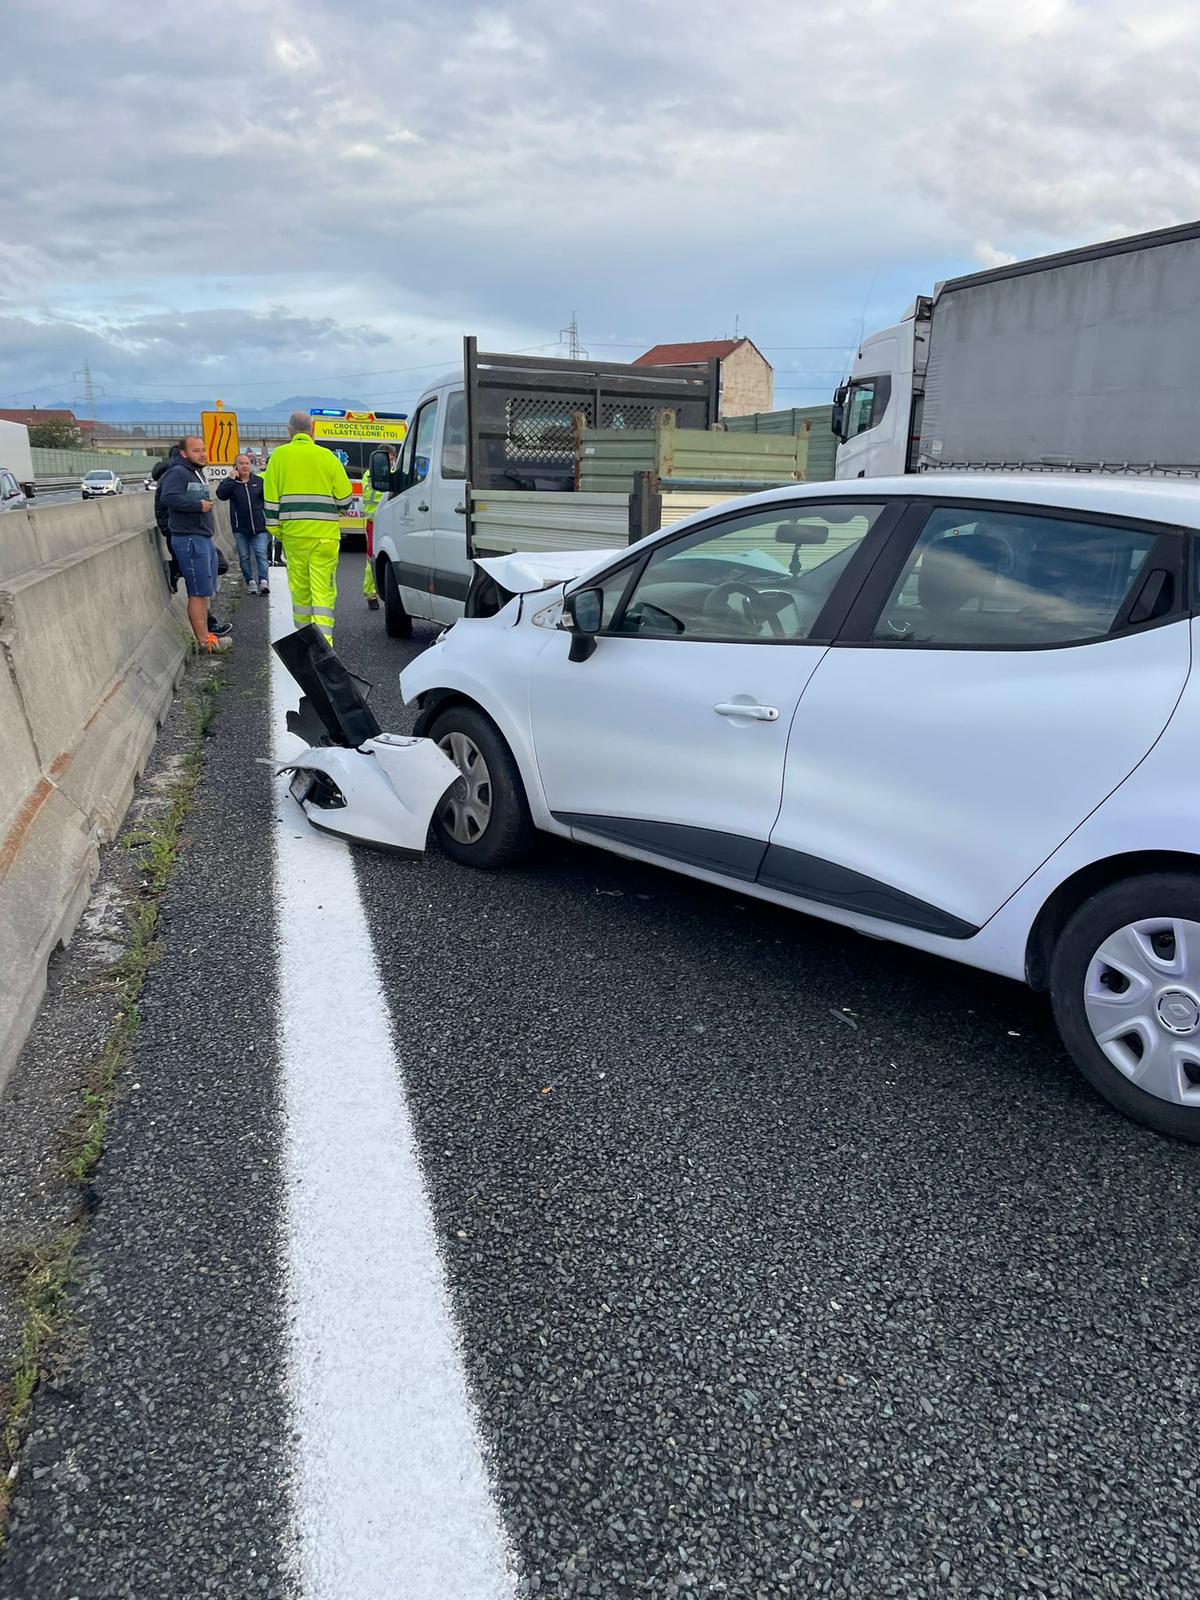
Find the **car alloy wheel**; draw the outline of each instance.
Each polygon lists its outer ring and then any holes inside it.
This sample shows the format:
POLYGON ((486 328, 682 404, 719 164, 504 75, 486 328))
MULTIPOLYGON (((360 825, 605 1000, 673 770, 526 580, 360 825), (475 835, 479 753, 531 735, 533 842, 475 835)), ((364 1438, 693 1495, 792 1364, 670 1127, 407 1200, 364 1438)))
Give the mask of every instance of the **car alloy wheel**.
POLYGON ((1176 917, 1142 919, 1122 926, 1102 942, 1089 963, 1084 984, 1084 1008, 1094 1039, 1109 1061, 1131 1082, 1145 1092, 1174 1105, 1200 1107, 1200 923, 1176 917))
POLYGON ((439 741, 439 746, 458 768, 461 775, 446 793, 439 808, 440 819, 449 836, 461 845, 475 844, 486 833, 492 815, 492 780, 486 761, 478 746, 465 732, 451 731, 439 741))

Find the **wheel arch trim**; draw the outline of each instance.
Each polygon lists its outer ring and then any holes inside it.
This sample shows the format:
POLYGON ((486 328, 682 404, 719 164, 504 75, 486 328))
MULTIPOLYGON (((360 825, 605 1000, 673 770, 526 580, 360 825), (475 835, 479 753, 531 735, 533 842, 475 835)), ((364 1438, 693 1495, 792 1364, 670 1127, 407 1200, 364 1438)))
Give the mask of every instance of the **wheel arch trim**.
POLYGON ((1081 866, 1059 883, 1045 900, 1032 923, 1026 943, 1025 960, 1026 981, 1036 990, 1044 991, 1048 988, 1050 964, 1057 939, 1076 910, 1095 894, 1112 884, 1131 878, 1166 872, 1188 871, 1200 874, 1200 853, 1166 849, 1121 852, 1100 858, 1081 866))

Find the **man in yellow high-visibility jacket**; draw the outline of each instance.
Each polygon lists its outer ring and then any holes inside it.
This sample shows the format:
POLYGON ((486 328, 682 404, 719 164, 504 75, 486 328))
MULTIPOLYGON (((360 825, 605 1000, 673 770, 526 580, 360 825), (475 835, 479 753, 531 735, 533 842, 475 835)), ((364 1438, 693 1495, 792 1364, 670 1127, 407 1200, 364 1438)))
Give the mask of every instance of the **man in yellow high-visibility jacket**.
POLYGON ((283 541, 295 627, 315 623, 332 645, 338 559, 340 552, 340 519, 349 514, 353 497, 352 485, 341 463, 332 451, 316 445, 312 437, 313 419, 303 412, 294 412, 288 422, 289 442, 271 453, 263 479, 264 504, 268 534, 283 541))

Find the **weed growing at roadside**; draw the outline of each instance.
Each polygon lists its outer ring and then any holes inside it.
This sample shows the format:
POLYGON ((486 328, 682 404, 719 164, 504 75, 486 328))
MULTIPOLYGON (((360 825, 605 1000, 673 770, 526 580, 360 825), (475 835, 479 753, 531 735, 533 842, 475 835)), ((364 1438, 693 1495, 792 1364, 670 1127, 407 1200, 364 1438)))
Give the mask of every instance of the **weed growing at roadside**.
POLYGON ((79 1111, 66 1133, 65 1177, 80 1190, 77 1216, 59 1236, 13 1264, 23 1315, 18 1363, 10 1383, 0 1387, 0 1550, 5 1542, 20 1453, 29 1428, 35 1391, 70 1320, 68 1294, 88 1213, 88 1184, 103 1152, 107 1125, 115 1103, 119 1077, 128 1061, 139 1020, 139 1002, 147 973, 158 956, 159 899, 170 879, 183 842, 182 829, 201 776, 203 741, 211 735, 217 718, 222 681, 218 669, 193 686, 185 706, 194 742, 167 792, 166 804, 154 817, 123 835, 122 847, 138 854, 142 877, 139 895, 126 910, 127 940, 122 956, 108 971, 103 988, 117 999, 114 1021, 97 1055, 84 1072, 79 1111))

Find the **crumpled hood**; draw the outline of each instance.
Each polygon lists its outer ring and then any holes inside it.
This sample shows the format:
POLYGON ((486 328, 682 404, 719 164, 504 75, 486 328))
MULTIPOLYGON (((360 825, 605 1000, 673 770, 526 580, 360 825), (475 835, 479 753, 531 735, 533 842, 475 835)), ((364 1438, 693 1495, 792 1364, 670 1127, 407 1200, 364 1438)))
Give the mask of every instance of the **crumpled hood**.
POLYGON ((476 558, 475 563, 504 590, 513 595, 539 591, 559 583, 566 583, 611 559, 615 553, 612 549, 582 551, 518 552, 502 556, 476 558))

